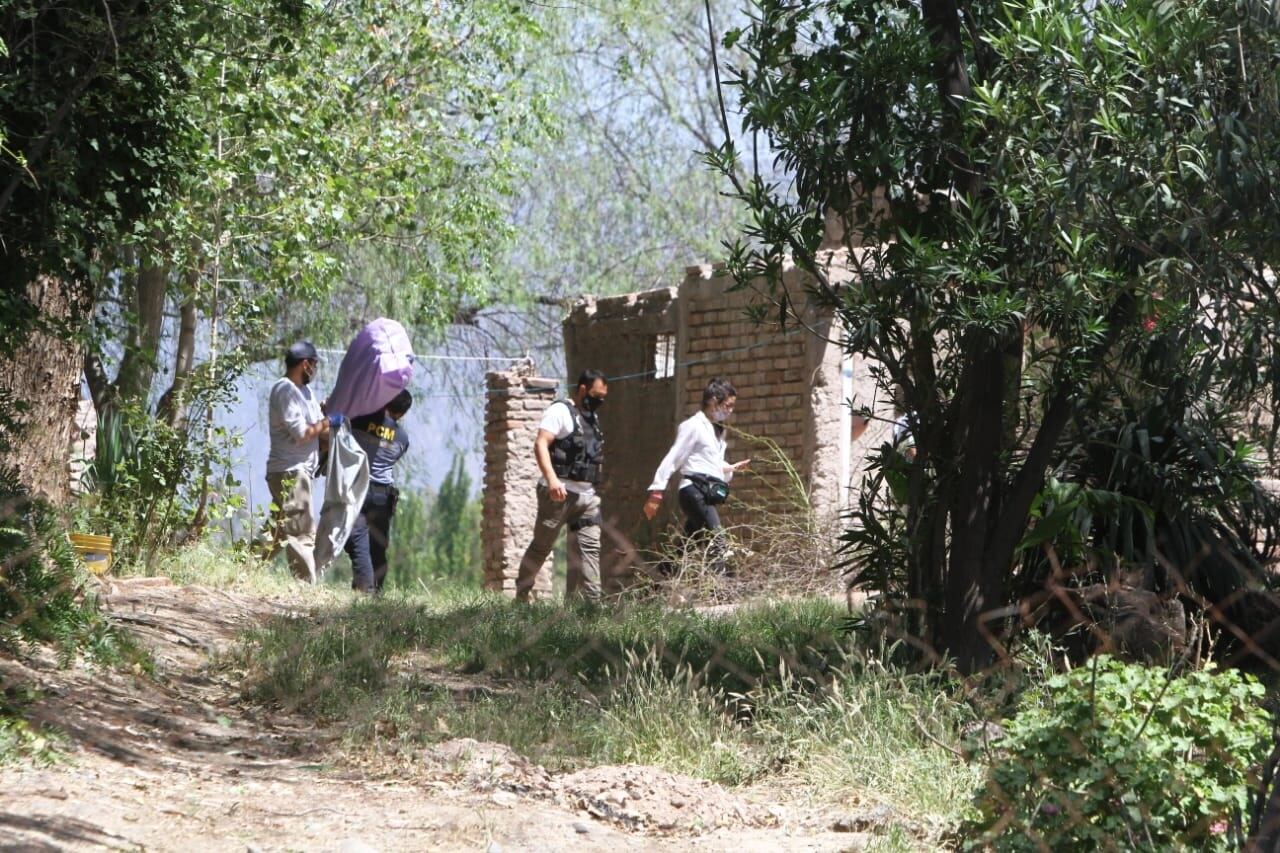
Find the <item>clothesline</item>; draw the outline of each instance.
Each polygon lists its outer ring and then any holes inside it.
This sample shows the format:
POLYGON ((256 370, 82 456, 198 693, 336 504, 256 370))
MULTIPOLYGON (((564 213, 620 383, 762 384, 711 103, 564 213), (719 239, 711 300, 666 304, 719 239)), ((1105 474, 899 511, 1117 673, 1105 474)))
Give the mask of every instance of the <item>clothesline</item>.
MULTIPOLYGON (((709 355, 685 361, 673 362, 666 368, 674 373, 675 369, 714 363, 732 355, 762 348, 775 344, 777 340, 767 340, 718 351, 709 355)), ((655 377, 659 372, 656 367, 650 370, 618 375, 606 375, 606 381, 611 384, 631 380, 655 377)), ((415 396, 415 399, 448 399, 458 401, 464 400, 464 394, 459 392, 415 396)), ((520 389, 496 388, 498 389, 483 389, 482 397, 498 396, 520 392, 520 389)), ((557 392, 568 392, 571 387, 557 380, 555 386, 543 386, 543 390, 553 390, 557 392)), ((786 335, 800 333, 788 331, 786 335)), ((521 359, 511 359, 512 364, 521 359)))
MULTIPOLYGON (((678 368, 714 363, 732 355, 758 349, 776 343, 776 341, 767 340, 719 351, 700 358, 670 364, 668 369, 673 371, 678 368)), ((502 362, 513 365, 531 360, 529 356, 460 356, 432 355, 415 355, 415 360, 491 362, 502 362)), ((415 400, 451 400, 460 403, 468 397, 467 393, 462 391, 415 395, 415 400)), ((607 382, 612 383, 654 377, 659 372, 655 369, 606 377, 607 382)), ((482 397, 496 396, 517 393, 523 389, 482 389, 482 397)), ((896 419, 883 417, 875 414, 859 414, 871 421, 881 421, 887 423, 896 423, 896 419)), ((544 386, 544 390, 551 390, 558 393, 571 390, 565 383, 559 381, 553 386, 544 386)), ((345 350, 317 349, 319 353, 339 355, 345 354, 345 350)), ((788 336, 797 332, 787 332, 788 336)))
MULTIPOLYGON (((432 360, 447 361, 468 361, 516 363, 529 360, 529 356, 525 355, 513 357, 507 356, 459 356, 430 354, 426 355, 420 355, 414 354, 414 361, 432 360)), ((345 350, 325 349, 316 349, 320 354, 345 355, 345 350)))

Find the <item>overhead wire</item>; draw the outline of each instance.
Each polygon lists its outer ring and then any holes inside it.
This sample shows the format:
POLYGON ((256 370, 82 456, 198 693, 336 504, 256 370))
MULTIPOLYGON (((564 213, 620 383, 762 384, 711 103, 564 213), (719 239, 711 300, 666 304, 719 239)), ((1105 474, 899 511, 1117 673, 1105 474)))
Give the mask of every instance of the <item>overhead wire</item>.
MULTIPOLYGON (((671 370, 713 363, 731 355, 762 348, 775 344, 777 340, 769 340, 718 351, 713 355, 671 364, 671 370)), ((478 361, 502 361, 515 365, 532 360, 526 356, 511 358, 480 356, 415 356, 415 360, 478 361)), ((654 377, 660 371, 656 369, 612 376, 606 376, 606 382, 611 383, 654 377)), ((432 399, 448 399, 460 401, 467 397, 461 391, 452 393, 416 396, 415 400, 432 399)), ((483 389, 483 396, 498 396, 515 393, 513 389, 500 389, 483 389)), ((568 391, 566 383, 558 381, 555 386, 545 386, 542 390, 568 391)), ((329 350, 317 350, 322 353, 339 353, 343 351, 329 350)), ((786 335, 795 334, 787 331, 786 335)))

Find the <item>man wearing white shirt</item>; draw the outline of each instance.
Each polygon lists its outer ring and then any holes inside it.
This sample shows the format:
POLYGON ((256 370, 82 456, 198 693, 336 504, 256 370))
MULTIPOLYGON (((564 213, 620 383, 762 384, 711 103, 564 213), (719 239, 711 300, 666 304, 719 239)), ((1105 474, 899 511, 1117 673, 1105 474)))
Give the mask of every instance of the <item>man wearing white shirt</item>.
POLYGON ((516 584, 516 601, 527 602, 539 571, 550 553, 562 527, 568 526, 570 533, 569 572, 566 587, 566 599, 578 595, 595 604, 601 599, 600 570, 600 500, 594 489, 603 479, 603 434, 596 415, 607 394, 607 384, 602 371, 587 369, 581 374, 572 397, 552 403, 543 415, 534 444, 534 456, 543 479, 537 487, 538 511, 533 539, 521 561, 516 584))
POLYGON ((286 373, 271 388, 268 407, 270 447, 266 468, 269 489, 275 509, 272 542, 268 551, 268 559, 283 546, 290 569, 295 577, 304 580, 315 580, 314 546, 316 523, 312 510, 312 483, 319 456, 320 440, 343 421, 341 414, 324 417, 319 403, 309 386, 317 371, 319 354, 309 341, 298 341, 289 347, 285 355, 286 373))
MULTIPOLYGON (((669 478, 678 471, 681 475, 678 500, 685 517, 685 533, 689 538, 703 531, 717 531, 721 526, 717 506, 727 498, 729 482, 735 473, 746 467, 750 460, 729 464, 724 460, 727 446, 724 423, 733 413, 736 403, 736 390, 729 381, 713 377, 704 389, 701 410, 680 423, 675 441, 655 472, 643 510, 647 518, 653 519, 660 506, 669 478)), ((723 570, 722 560, 716 555, 716 568, 723 570)), ((712 544, 718 554, 720 545, 712 544)))

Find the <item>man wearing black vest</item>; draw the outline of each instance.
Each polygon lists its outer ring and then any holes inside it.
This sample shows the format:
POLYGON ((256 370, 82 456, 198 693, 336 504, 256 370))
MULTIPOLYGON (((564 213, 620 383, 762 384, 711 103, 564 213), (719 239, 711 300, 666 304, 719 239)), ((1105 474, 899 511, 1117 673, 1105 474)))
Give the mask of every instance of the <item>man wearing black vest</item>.
POLYGON ((602 480, 603 454, 603 436, 596 413, 607 394, 607 384, 602 371, 589 369, 582 372, 572 397, 552 403, 543 415, 534 444, 535 459, 543 478, 537 488, 538 512, 533 539, 521 561, 516 586, 516 601, 527 602, 539 571, 550 553, 562 527, 567 525, 570 531, 569 570, 566 587, 566 599, 578 595, 593 603, 598 603, 601 596, 600 573, 600 500, 594 489, 602 480))

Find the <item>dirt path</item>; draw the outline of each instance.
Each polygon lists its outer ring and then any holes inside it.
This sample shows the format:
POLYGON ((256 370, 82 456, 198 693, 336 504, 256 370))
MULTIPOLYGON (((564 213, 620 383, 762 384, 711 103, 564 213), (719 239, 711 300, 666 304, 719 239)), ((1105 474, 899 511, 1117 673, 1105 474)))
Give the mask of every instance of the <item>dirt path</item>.
POLYGON ((0 850, 91 849, 213 851, 324 850, 361 853, 371 850, 596 851, 833 851, 862 849, 868 836, 828 831, 832 818, 754 802, 714 786, 644 768, 597 768, 557 779, 496 745, 448 742, 425 752, 424 771, 408 779, 368 778, 355 767, 332 763, 338 731, 319 729, 300 718, 270 713, 236 702, 236 686, 208 665, 212 654, 233 642, 238 633, 291 605, 202 587, 176 587, 158 578, 115 581, 105 598, 108 609, 139 636, 158 662, 155 677, 76 666, 62 670, 51 657, 38 654, 22 663, 0 658, 0 684, 7 691, 35 690, 41 697, 28 709, 33 717, 67 733, 70 761, 51 768, 0 769, 0 850), (645 807, 653 807, 654 786, 662 786, 661 806, 713 818, 714 829, 691 831, 687 820, 673 829, 657 830, 645 807))

